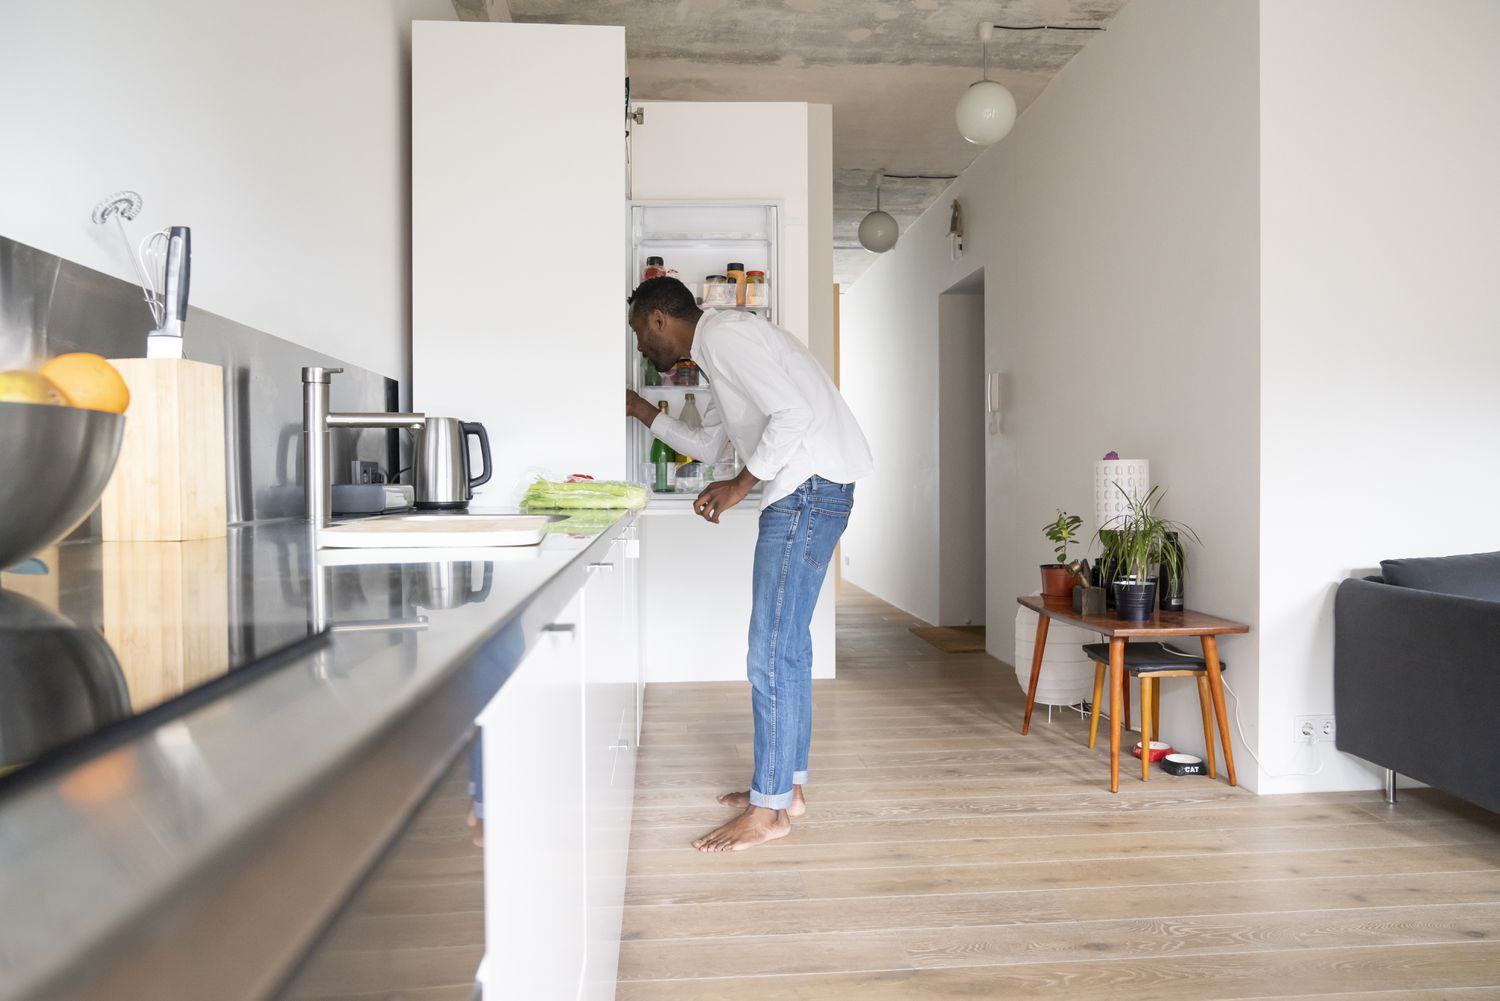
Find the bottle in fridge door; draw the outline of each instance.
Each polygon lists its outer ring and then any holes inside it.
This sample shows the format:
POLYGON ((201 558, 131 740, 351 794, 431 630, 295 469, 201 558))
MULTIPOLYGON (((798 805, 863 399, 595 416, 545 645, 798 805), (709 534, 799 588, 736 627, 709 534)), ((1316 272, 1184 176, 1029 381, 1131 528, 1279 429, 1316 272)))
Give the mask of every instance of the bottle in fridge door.
MULTIPOLYGON (((650 458, 655 470, 654 491, 664 493, 672 491, 672 476, 678 457, 676 452, 659 438, 654 438, 650 453, 650 458)), ((657 405, 661 415, 669 415, 669 405, 667 401, 662 401, 657 405)))
MULTIPOLYGON (((679 418, 688 429, 696 431, 702 429, 702 421, 695 404, 695 393, 687 393, 684 400, 684 404, 679 418)), ((695 462, 693 458, 683 455, 680 460, 688 463, 695 462)))
POLYGON ((726 267, 725 277, 734 285, 733 301, 734 305, 742 307, 746 304, 746 276, 745 265, 740 262, 729 262, 726 267))

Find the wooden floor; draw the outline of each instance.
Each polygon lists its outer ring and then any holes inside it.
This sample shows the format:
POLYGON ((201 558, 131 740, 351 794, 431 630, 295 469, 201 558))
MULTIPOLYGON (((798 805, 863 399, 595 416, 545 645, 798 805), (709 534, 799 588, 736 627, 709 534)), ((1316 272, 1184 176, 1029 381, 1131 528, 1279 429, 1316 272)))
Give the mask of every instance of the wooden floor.
POLYGON ((874 1001, 938 998, 1199 999, 1336 997, 1341 999, 1500 998, 1500 819, 1434 792, 1407 792, 1394 812, 1374 793, 1259 798, 1202 777, 1140 776, 1123 766, 1120 795, 1107 792, 1107 748, 1087 750, 1085 721, 1059 716, 1018 735, 1024 699, 1010 669, 981 654, 944 655, 906 631, 915 620, 847 585, 839 609, 839 678, 816 686, 809 810, 786 840, 736 855, 701 856, 688 842, 729 816, 712 796, 746 786, 751 767, 748 690, 740 684, 657 685, 648 689, 617 997, 620 1001, 844 998, 874 1001))

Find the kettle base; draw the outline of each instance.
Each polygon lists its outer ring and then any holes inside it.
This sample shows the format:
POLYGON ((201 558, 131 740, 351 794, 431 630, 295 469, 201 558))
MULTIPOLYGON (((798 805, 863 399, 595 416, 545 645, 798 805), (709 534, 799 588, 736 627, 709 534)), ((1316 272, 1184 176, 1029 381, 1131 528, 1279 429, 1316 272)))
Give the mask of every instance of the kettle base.
POLYGON ((449 501, 445 502, 429 501, 417 501, 414 506, 418 509, 425 510, 449 511, 466 510, 469 505, 469 501, 449 501))

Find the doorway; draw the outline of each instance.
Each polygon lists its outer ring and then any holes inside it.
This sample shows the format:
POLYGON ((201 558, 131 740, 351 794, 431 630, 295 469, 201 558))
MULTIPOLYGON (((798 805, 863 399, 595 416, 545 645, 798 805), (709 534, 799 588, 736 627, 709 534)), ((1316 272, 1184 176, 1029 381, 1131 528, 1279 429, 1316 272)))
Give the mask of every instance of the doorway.
POLYGON ((948 626, 985 624, 985 517, 984 278, 982 269, 961 280, 939 296, 938 324, 939 362, 938 406, 939 426, 939 624, 948 626))

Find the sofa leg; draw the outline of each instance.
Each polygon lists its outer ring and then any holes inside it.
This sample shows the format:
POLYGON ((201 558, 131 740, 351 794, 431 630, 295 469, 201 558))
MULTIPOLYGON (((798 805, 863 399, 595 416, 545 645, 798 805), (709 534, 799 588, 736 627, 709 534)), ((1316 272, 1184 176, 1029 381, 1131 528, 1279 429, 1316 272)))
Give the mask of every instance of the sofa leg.
POLYGON ((1397 799, 1397 789, 1396 774, 1394 770, 1386 769, 1385 774, 1385 801, 1392 806, 1396 805, 1397 799))

